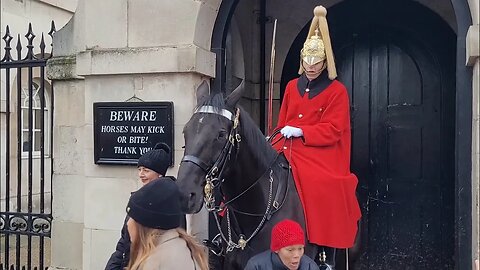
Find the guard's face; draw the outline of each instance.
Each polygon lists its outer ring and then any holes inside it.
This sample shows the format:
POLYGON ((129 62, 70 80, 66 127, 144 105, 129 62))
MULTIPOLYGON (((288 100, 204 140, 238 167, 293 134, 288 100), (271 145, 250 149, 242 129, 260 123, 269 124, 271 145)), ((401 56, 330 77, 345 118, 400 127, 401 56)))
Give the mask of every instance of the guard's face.
POLYGON ((325 60, 324 60, 312 65, 311 65, 307 63, 304 61, 302 61, 303 68, 304 68, 307 79, 312 80, 316 79, 322 72, 325 68, 326 67, 326 63, 325 60))
POLYGON ((296 270, 299 268, 300 264, 300 260, 304 253, 304 245, 291 245, 293 246, 288 246, 280 249, 280 250, 275 252, 279 255, 279 257, 283 264, 290 270, 296 270))
POLYGON ((155 179, 156 179, 161 176, 160 174, 150 169, 143 166, 139 166, 138 169, 138 174, 139 178, 143 185, 144 185, 155 179))

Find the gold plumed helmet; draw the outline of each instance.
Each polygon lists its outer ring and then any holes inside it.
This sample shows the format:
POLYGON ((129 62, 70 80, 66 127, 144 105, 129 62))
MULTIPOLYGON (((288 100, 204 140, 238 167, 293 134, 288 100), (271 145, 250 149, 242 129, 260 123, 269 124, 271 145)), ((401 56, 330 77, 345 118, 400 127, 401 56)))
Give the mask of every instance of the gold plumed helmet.
POLYGON ((326 21, 327 10, 322 6, 317 6, 314 10, 314 17, 312 20, 307 38, 301 51, 299 74, 303 74, 304 70, 302 65, 302 61, 310 65, 312 65, 320 62, 326 60, 327 63, 328 77, 332 80, 337 77, 334 58, 330 38, 327 20, 326 21))

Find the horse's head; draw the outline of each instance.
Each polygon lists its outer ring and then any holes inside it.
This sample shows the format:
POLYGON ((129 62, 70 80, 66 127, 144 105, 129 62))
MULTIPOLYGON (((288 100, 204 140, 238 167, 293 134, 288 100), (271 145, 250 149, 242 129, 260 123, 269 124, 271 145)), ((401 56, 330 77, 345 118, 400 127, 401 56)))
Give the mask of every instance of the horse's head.
POLYGON ((204 188, 207 174, 211 174, 214 165, 218 160, 227 145, 229 136, 233 126, 233 122, 235 115, 235 107, 243 92, 243 83, 232 92, 228 97, 224 98, 222 94, 209 95, 209 85, 204 81, 197 89, 197 107, 191 118, 185 126, 183 130, 185 145, 184 158, 183 158, 179 169, 177 182, 182 194, 182 207, 185 213, 192 213, 200 211, 203 203, 204 193, 204 188))

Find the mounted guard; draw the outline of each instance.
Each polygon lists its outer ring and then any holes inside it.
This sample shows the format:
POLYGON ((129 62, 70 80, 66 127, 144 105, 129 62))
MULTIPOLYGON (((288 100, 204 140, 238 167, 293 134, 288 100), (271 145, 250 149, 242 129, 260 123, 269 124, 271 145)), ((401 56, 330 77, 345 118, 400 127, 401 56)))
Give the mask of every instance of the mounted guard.
MULTIPOLYGON (((327 11, 323 6, 317 6, 314 10, 314 14, 307 38, 301 51, 299 72, 300 77, 292 80, 287 84, 276 127, 286 141, 274 145, 277 151, 283 153, 292 167, 296 187, 304 209, 308 241, 321 247, 319 259, 330 269, 335 269, 335 256, 337 248, 348 248, 353 247, 358 228, 357 224, 361 216, 359 205, 355 194, 358 178, 350 172, 350 157, 351 139, 349 99, 345 86, 336 79, 337 75, 326 17, 327 11)), ((273 141, 283 141, 275 137, 273 141)))
POLYGON ((242 270, 252 256, 269 249, 272 228, 279 222, 287 218, 299 223, 301 227, 307 229, 308 241, 305 246, 305 254, 312 258, 318 257, 320 246, 324 247, 320 258, 334 267, 335 249, 326 248, 347 248, 352 246, 356 235, 360 211, 355 195, 357 179, 349 170, 350 150, 350 125, 348 96, 344 86, 334 79, 336 76, 325 17, 327 11, 321 6, 317 11, 301 58, 302 76, 298 79, 291 81, 287 87, 277 129, 271 137, 272 141, 279 141, 274 148, 265 139, 264 135, 245 110, 237 104, 243 93, 243 84, 226 97, 221 93, 209 93, 209 85, 203 82, 197 89, 197 108, 184 128, 185 151, 178 173, 177 183, 181 191, 182 210, 186 213, 196 213, 204 206, 215 218, 220 233, 217 238, 223 251, 220 258, 224 270, 242 270), (330 78, 322 71, 328 67, 330 78), (279 131, 283 136, 275 135, 279 131), (223 212, 223 218, 218 217, 223 212))

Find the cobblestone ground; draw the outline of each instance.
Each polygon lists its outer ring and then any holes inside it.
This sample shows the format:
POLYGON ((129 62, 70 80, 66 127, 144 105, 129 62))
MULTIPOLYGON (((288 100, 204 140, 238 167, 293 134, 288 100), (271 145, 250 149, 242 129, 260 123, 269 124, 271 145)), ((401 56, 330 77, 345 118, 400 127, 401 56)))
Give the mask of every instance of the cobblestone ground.
MULTIPOLYGON (((32 237, 31 250, 31 255, 32 269, 39 267, 40 259, 40 237, 32 237)), ((20 245, 20 267, 27 266, 28 256, 28 236, 21 236, 19 241, 20 245)), ((16 236, 9 236, 9 264, 12 265, 16 263, 17 251, 16 245, 17 243, 16 236)), ((43 250, 44 269, 50 265, 50 259, 51 243, 50 238, 44 238, 43 250)), ((0 264, 5 263, 6 250, 5 249, 5 238, 6 238, 3 234, 0 238, 0 264)), ((8 269, 4 267, 5 268, 0 270, 8 269)))

